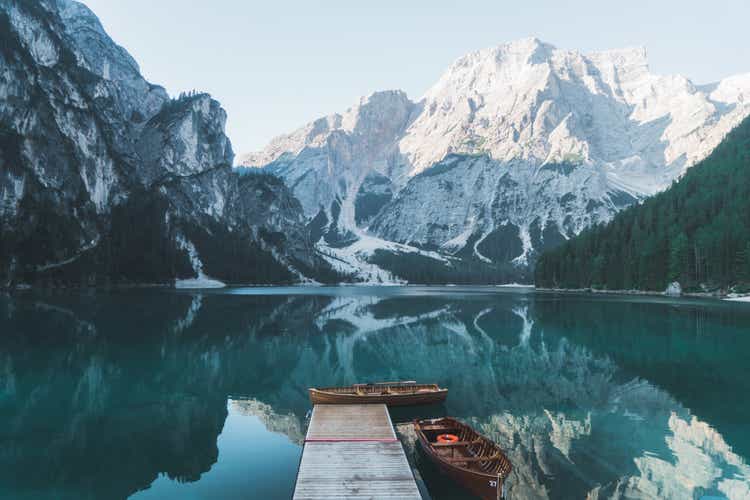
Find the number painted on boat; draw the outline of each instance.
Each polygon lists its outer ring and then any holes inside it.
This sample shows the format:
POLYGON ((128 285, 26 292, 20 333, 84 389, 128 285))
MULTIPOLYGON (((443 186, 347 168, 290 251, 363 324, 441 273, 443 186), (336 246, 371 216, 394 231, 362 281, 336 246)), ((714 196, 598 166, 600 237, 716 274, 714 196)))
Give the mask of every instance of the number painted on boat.
POLYGON ((493 480, 490 480, 489 482, 489 486, 492 487, 497 487, 497 481, 493 480))

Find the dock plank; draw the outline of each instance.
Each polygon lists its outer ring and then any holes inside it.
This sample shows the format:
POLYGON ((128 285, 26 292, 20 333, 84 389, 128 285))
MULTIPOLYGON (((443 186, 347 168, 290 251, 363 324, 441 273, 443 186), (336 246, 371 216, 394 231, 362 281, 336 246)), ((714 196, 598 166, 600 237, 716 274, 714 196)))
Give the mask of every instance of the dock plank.
POLYGON ((315 405, 307 434, 307 440, 322 439, 397 439, 395 435, 386 406, 381 404, 369 404, 365 405, 315 405))
POLYGON ((387 409, 385 405, 315 405, 304 447, 294 494, 294 500, 340 499, 346 498, 399 499, 422 499, 401 444, 397 439, 387 409))
POLYGON ((341 442, 337 443, 306 443, 294 496, 295 499, 355 498, 388 498, 421 499, 420 494, 400 443, 364 442, 341 442))

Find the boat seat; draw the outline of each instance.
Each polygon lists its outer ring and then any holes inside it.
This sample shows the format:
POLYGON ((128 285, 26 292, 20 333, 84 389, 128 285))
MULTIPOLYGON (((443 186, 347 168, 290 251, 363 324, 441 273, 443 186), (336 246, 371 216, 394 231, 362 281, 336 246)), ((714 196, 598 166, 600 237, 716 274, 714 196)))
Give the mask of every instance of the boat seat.
POLYGON ((452 457, 445 457, 441 459, 452 463, 475 462, 502 461, 502 457, 500 455, 494 455, 487 457, 459 457, 454 458, 452 457))
POLYGON ((430 444, 434 447, 450 447, 467 446, 475 444, 479 444, 483 441, 480 439, 476 439, 471 441, 462 441, 443 443, 435 442, 430 444))
POLYGON ((419 428, 424 431, 445 431, 446 433, 450 431, 458 431, 460 430, 454 427, 449 427, 438 425, 424 425, 419 428))

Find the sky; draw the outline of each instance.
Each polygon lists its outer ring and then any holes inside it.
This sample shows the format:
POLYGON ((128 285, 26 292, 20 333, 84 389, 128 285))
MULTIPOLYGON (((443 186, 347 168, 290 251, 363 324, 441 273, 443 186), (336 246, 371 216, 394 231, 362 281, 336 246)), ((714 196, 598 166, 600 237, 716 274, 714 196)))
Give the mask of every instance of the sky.
POLYGON ((472 51, 533 35, 560 48, 585 52, 635 46, 646 46, 652 71, 661 74, 683 74, 697 83, 708 83, 734 74, 750 72, 749 0, 620 0, 566 0, 455 0, 302 0, 298 1, 216 0, 198 2, 181 0, 83 0, 100 18, 109 35, 133 55, 147 80, 164 86, 173 96, 192 89, 210 92, 228 112, 227 132, 238 155, 261 149, 275 136, 292 131, 313 119, 350 108, 362 96, 378 90, 402 89, 413 99, 418 99, 456 59, 472 51))

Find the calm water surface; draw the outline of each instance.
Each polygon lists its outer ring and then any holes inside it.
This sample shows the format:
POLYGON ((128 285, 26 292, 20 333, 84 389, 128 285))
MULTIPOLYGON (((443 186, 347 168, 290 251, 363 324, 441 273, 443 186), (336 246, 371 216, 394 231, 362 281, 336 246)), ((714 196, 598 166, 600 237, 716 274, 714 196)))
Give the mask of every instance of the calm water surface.
POLYGON ((702 301, 557 295, 484 288, 357 288, 238 289, 196 293, 158 290, 107 292, 29 292, 0 297, 0 499, 143 499, 290 498, 310 407, 306 391, 309 386, 403 379, 439 382, 451 390, 445 405, 394 412, 399 434, 417 474, 433 499, 464 498, 464 493, 439 478, 414 445, 414 435, 407 421, 418 416, 452 415, 465 420, 502 445, 515 465, 509 488, 512 499, 702 498, 750 499, 750 305, 702 301))

